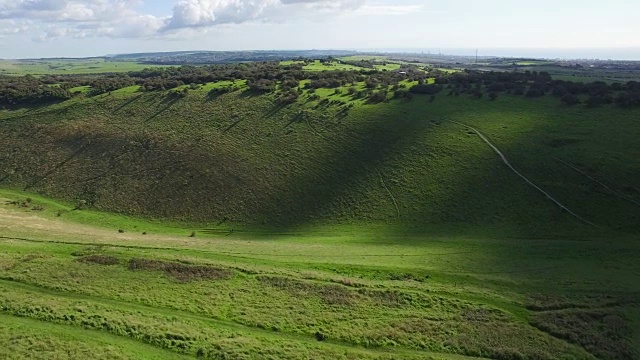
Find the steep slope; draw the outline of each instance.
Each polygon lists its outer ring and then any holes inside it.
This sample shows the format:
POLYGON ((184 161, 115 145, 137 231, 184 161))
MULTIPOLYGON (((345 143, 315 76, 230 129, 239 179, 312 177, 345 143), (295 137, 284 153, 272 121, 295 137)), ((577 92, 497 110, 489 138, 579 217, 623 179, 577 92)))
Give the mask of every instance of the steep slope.
POLYGON ((183 98, 164 93, 134 93, 126 89, 92 98, 77 98, 57 105, 0 112, 0 186, 22 188, 77 202, 84 201, 95 208, 123 213, 215 224, 223 223, 253 227, 292 227, 312 224, 365 223, 397 224, 411 231, 437 224, 495 227, 531 234, 591 228, 547 199, 511 171, 485 142, 473 132, 450 121, 456 121, 476 127, 504 152, 514 167, 581 217, 604 228, 636 230, 640 223, 640 185, 636 180, 640 174, 640 158, 638 112, 608 106, 596 109, 563 107, 551 98, 529 99, 504 96, 495 101, 439 96, 433 103, 422 97, 373 105, 358 103, 346 113, 333 105, 305 99, 284 107, 268 95, 257 96, 241 90, 211 98, 206 92, 193 91, 183 98))

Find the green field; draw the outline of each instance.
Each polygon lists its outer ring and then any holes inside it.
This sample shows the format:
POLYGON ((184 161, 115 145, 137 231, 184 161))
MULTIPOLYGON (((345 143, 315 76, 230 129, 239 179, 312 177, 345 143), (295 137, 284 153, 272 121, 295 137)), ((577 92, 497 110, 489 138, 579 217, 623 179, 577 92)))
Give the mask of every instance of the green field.
POLYGON ((86 74, 113 73, 135 71, 151 67, 151 65, 134 62, 112 61, 106 60, 102 58, 93 58, 91 59, 53 59, 31 60, 0 60, 0 75, 9 75, 16 76, 29 74, 34 75, 76 74, 86 74))
POLYGON ((240 237, 198 234, 188 238, 189 227, 180 235, 173 229, 98 213, 57 217, 57 211, 69 211, 69 207, 34 197, 30 205, 45 204, 46 210, 34 211, 6 203, 10 200, 24 201, 26 194, 3 190, 0 211, 1 242, 0 283, 4 319, 0 328, 0 339, 19 336, 20 342, 13 342, 9 354, 32 354, 34 343, 42 358, 50 358, 52 350, 81 356, 92 348, 97 358, 174 358, 176 353, 201 357, 257 358, 404 358, 463 359, 455 354, 491 359, 524 356, 588 359, 618 351, 634 352, 631 341, 610 339, 637 327, 639 310, 635 301, 639 282, 634 255, 639 249, 636 241, 619 238, 613 244, 600 235, 577 240, 512 238, 434 228, 431 235, 384 235, 383 229, 340 226, 286 234, 243 233, 240 237), (81 215, 98 222, 104 215, 106 228, 76 222, 81 215), (538 329, 551 329, 556 337, 538 329), (572 342, 574 332, 582 336, 572 342), (130 229, 121 234, 118 227, 130 229))
POLYGON ((351 56, 347 56, 339 58, 340 60, 347 61, 386 61, 390 58, 388 56, 368 55, 353 55, 351 56))
POLYGON ((309 63, 306 63, 302 61, 284 61, 280 62, 280 65, 285 66, 295 64, 304 64, 303 69, 307 71, 324 71, 347 70, 361 70, 362 68, 355 66, 341 63, 336 61, 324 63, 322 63, 318 60, 315 60, 309 63))
MULTIPOLYGON (((364 81, 337 88, 306 89, 310 80, 300 82, 300 97, 290 105, 279 102, 277 93, 259 94, 248 90, 246 81, 222 81, 147 93, 134 86, 95 96, 79 96, 63 102, 0 110, 0 289, 0 344, 0 358, 118 358, 301 359, 634 359, 640 356, 640 268, 637 261, 640 214, 640 160, 638 111, 612 105, 568 107, 551 96, 535 98, 502 94, 495 100, 442 94, 395 99, 392 91, 380 85, 374 91, 387 91, 387 101, 375 104, 354 94, 367 88, 364 81), (518 172, 507 167, 496 151, 501 151, 518 172)), ((319 71, 344 65, 314 63, 307 66, 319 71)))

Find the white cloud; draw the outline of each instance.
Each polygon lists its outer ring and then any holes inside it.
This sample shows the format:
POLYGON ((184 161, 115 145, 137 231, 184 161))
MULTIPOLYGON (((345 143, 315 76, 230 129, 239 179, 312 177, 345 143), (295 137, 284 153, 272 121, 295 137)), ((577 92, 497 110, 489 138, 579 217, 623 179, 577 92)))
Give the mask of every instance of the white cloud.
POLYGON ((27 30, 21 27, 16 28, 16 22, 31 21, 31 26, 28 30, 35 39, 42 41, 63 37, 83 38, 90 37, 133 38, 167 38, 190 37, 194 35, 206 33, 208 29, 227 24, 238 24, 252 22, 284 22, 302 18, 310 18, 320 21, 328 17, 352 13, 365 15, 382 14, 403 14, 416 11, 420 6, 377 6, 364 4, 368 0, 178 0, 173 8, 170 16, 160 17, 140 13, 137 9, 143 0, 0 0, 0 36, 27 30))
POLYGON ((236 24, 254 21, 281 21, 295 17, 324 14, 335 14, 356 9, 363 5, 366 0, 180 0, 173 10, 173 14, 167 24, 165 30, 214 26, 221 24, 236 24))
POLYGON ((376 16, 388 16, 390 15, 395 16, 412 14, 420 11, 425 7, 422 5, 365 5, 356 10, 353 15, 376 16))
POLYGON ((12 19, 0 19, 0 38, 12 35, 23 33, 29 31, 30 25, 28 21, 10 20, 12 19))
POLYGON ((275 0, 180 0, 173 10, 173 14, 167 25, 167 29, 175 29, 195 27, 210 26, 228 23, 240 23, 254 20, 261 16, 267 8, 279 5, 281 1, 275 0))

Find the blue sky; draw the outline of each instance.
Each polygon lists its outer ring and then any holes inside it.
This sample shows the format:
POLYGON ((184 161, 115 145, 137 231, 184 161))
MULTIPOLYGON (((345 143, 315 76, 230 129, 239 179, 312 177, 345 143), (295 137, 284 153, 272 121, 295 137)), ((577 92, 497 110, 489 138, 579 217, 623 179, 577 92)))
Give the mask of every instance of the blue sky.
MULTIPOLYGON (((640 2, 627 0, 598 1, 594 0, 540 0, 527 2, 498 0, 190 0, 0 0, 0 58, 68 56, 91 56, 118 53, 149 51, 201 50, 294 49, 328 48, 337 49, 419 49, 448 52, 467 52, 475 47, 488 55, 495 53, 516 55, 543 54, 540 48, 571 49, 578 55, 583 48, 634 48, 621 52, 640 59, 640 2)), ((605 50, 598 51, 593 53, 608 55, 605 50)))

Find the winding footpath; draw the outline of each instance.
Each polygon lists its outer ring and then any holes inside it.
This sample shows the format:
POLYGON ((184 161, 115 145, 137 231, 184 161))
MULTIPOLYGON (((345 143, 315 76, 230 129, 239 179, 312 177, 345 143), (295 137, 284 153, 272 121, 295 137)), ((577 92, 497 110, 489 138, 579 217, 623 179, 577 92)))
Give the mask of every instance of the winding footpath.
POLYGON ((600 228, 601 227, 582 217, 571 210, 564 205, 530 180, 521 173, 510 163, 505 155, 483 134, 478 130, 468 125, 458 122, 450 120, 446 120, 449 122, 464 127, 478 135, 501 159, 506 166, 508 167, 517 175, 532 187, 541 193, 563 210, 583 222, 592 226, 600 228))

